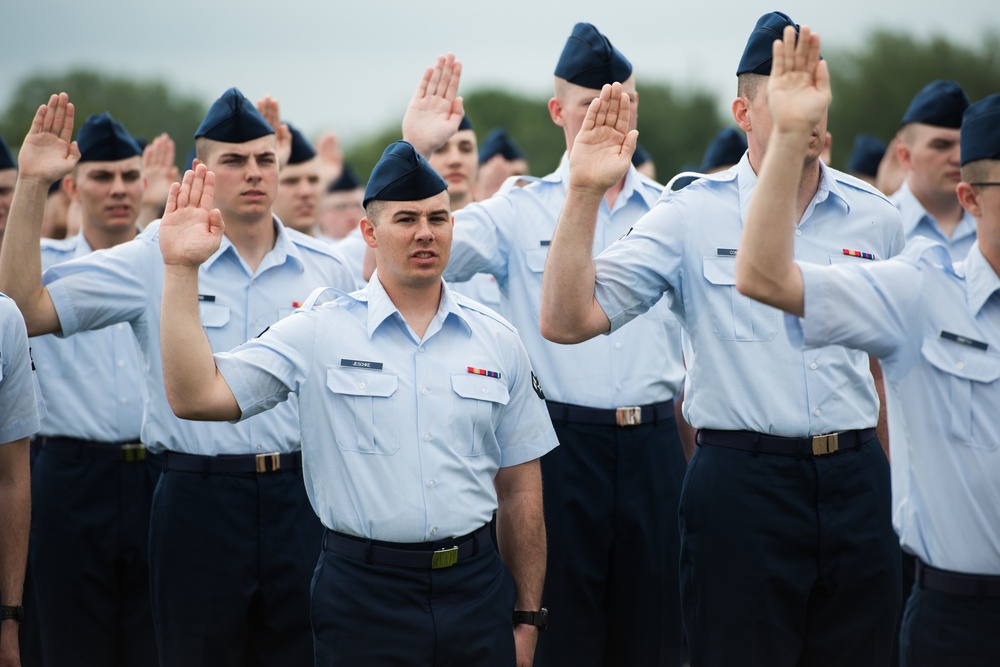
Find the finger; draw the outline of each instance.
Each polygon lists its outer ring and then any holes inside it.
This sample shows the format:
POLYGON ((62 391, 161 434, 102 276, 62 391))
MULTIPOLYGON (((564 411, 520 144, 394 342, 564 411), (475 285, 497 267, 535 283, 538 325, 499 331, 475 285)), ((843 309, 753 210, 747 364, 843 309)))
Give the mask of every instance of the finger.
POLYGON ((48 106, 46 104, 42 104, 37 109, 30 128, 28 134, 38 134, 42 132, 48 110, 48 106))
POLYGON ((68 102, 68 96, 65 98, 67 101, 64 108, 64 114, 62 126, 58 131, 58 135, 63 141, 70 142, 72 138, 72 134, 74 125, 75 113, 75 107, 73 103, 68 102))
POLYGON ((461 63, 459 61, 455 61, 452 70, 452 75, 448 83, 448 87, 445 95, 446 99, 453 99, 457 97, 457 94, 461 77, 462 67, 461 63))
POLYGON ((821 60, 817 64, 815 70, 815 80, 817 89, 824 92, 825 94, 830 95, 830 78, 826 61, 821 60))
POLYGON ((204 179, 204 184, 200 204, 201 208, 212 211, 214 200, 215 174, 211 171, 206 171, 204 179))
POLYGON ((453 77, 454 59, 454 55, 450 53, 445 57, 444 67, 442 67, 439 80, 437 84, 437 88, 434 92, 435 96, 446 96, 451 85, 451 81, 453 77))
POLYGON ((820 37, 817 33, 812 33, 806 62, 807 71, 815 73, 817 65, 820 60, 820 37))
POLYGON ((177 211, 178 205, 177 201, 181 185, 178 181, 171 184, 168 194, 164 215, 177 211))
POLYGON ((51 130, 50 130, 53 134, 60 135, 61 133, 66 113, 66 105, 68 102, 68 96, 64 93, 60 93, 56 99, 56 104, 54 109, 54 113, 51 130))
POLYGON ((617 127, 620 113, 621 113, 621 105, 622 87, 619 82, 612 83, 609 101, 608 114, 606 122, 609 127, 617 127))
POLYGON ((596 126, 598 113, 601 105, 601 97, 596 97, 590 103, 581 128, 581 132, 591 130, 596 126))
POLYGON ((427 94, 429 83, 433 76, 434 68, 432 67, 427 67, 420 81, 414 94, 414 98, 420 99, 424 98, 427 94))
POLYGON ((77 142, 73 141, 70 145, 69 157, 71 162, 75 164, 80 160, 81 156, 81 152, 77 142))
POLYGON ((182 208, 187 207, 189 203, 190 192, 194 178, 194 171, 188 169, 185 173, 179 188, 177 196, 177 207, 182 208))
POLYGON ((465 116, 464 107, 464 101, 462 97, 456 97, 454 102, 452 106, 452 116, 455 117, 456 116, 460 119, 465 116))
POLYGON ((807 68, 808 56, 812 39, 811 35, 811 31, 807 26, 803 25, 800 31, 800 35, 795 47, 795 68, 797 72, 808 72, 807 68))
POLYGON ((606 124, 611 87, 609 85, 605 84, 602 88, 601 92, 598 98, 598 106, 595 121, 595 127, 600 128, 606 124))
POLYGON ((205 183, 205 174, 207 170, 204 165, 199 165, 196 169, 190 185, 190 192, 188 196, 188 206, 197 208, 201 206, 201 201, 205 183))
POLYGON ((616 124, 615 129, 623 134, 629 133, 629 127, 631 112, 630 106, 632 101, 629 96, 623 92, 619 98, 619 111, 616 124))
POLYGON ((426 91, 426 96, 436 96, 442 74, 442 70, 444 66, 445 60, 445 56, 438 56, 435 65, 432 69, 431 75, 428 81, 426 91))
POLYGON ((216 209, 212 209, 209 215, 209 228, 213 233, 213 235, 220 238, 224 232, 225 228, 224 222, 220 211, 217 207, 216 209))
POLYGON ((42 123, 40 127, 40 132, 45 133, 50 133, 53 123, 58 97, 57 93, 50 96, 48 103, 45 106, 45 111, 42 118, 42 123))

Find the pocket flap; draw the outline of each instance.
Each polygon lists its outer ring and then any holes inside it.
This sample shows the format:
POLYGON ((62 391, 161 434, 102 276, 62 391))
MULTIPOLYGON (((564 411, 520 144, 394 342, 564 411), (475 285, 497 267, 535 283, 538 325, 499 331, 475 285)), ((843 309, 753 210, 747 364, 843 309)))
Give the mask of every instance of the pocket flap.
POLYGON ((228 305, 221 304, 213 302, 204 302, 199 302, 199 314, 203 327, 217 328, 225 326, 230 321, 230 309, 228 305))
POLYGON ((527 268, 533 272, 539 273, 543 272, 549 249, 548 246, 526 250, 524 254, 527 268))
POLYGON ((718 258, 714 257, 706 257, 703 262, 703 274, 705 278, 709 283, 717 285, 735 285, 735 262, 733 258, 729 257, 718 258))
POLYGON ((363 371, 339 368, 328 368, 327 385, 330 390, 338 394, 361 396, 388 397, 396 391, 398 383, 397 375, 381 372, 363 371))
POLYGON ((465 398, 488 401, 506 405, 510 399, 507 385, 501 379, 485 376, 470 374, 455 374, 451 376, 453 389, 457 394, 465 398))
POLYGON ((1000 377, 1000 358, 988 354, 984 351, 958 343, 938 338, 928 338, 924 339, 921 348, 921 353, 930 364, 942 372, 972 381, 987 383, 996 382, 1000 377))

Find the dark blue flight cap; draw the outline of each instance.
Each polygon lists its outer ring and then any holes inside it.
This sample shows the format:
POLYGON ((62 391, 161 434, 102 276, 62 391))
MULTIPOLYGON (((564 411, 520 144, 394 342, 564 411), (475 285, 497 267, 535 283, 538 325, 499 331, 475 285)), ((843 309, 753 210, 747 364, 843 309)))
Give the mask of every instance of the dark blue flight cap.
POLYGON ((720 131, 707 147, 701 164, 698 170, 704 172, 716 169, 723 166, 730 166, 739 163, 748 146, 745 134, 740 130, 729 127, 720 131))
POLYGON ((480 163, 484 163, 494 156, 499 154, 509 161, 520 159, 526 159, 525 153, 504 128, 498 127, 490 131, 480 148, 479 155, 479 159, 480 163))
POLYGON ((973 104, 965 111, 961 128, 961 153, 960 164, 964 165, 977 160, 1000 160, 1000 94, 994 94, 973 104))
POLYGON ((448 189, 447 183, 407 141, 398 141, 387 147, 381 158, 372 171, 364 196, 363 205, 367 206, 371 200, 390 201, 418 201, 434 196, 448 189))
POLYGON ((957 82, 948 80, 937 80, 927 85, 913 98, 902 119, 901 125, 915 122, 940 127, 957 129, 961 128, 963 115, 969 105, 969 100, 965 92, 957 82))
POLYGON ((792 21, 790 17, 784 13, 775 11, 764 15, 759 19, 747 42, 737 70, 737 75, 748 73, 766 75, 770 75, 773 55, 773 42, 777 39, 782 39, 785 26, 794 26, 797 36, 801 27, 792 21))
POLYGON ((18 165, 5 140, 0 136, 0 170, 12 169, 16 169, 18 165))
POLYGON ((458 131, 465 130, 473 130, 475 129, 473 125, 467 115, 464 115, 458 127, 458 131))
POLYGON ((328 186, 327 192, 330 193, 353 190, 359 188, 362 184, 351 166, 345 162, 342 169, 341 175, 328 186))
POLYGON ((641 144, 637 143, 635 150, 631 159, 632 165, 638 168, 651 160, 651 156, 649 153, 641 144))
POLYGON ((244 143, 275 132, 256 108, 237 88, 232 87, 213 103, 195 134, 196 139, 201 137, 227 143, 244 143))
POLYGON ((633 67, 630 62, 592 24, 582 22, 575 25, 566 43, 558 61, 554 74, 574 84, 591 89, 600 89, 605 84, 623 82, 631 76, 633 67))
POLYGON ((102 161, 115 161, 142 155, 142 150, 134 138, 121 123, 112 118, 108 112, 89 116, 80 129, 76 139, 81 155, 79 162, 102 161))
POLYGON ((875 136, 867 134, 860 134, 855 137, 850 157, 847 166, 847 172, 861 174, 873 177, 877 175, 878 168, 887 148, 885 143, 875 136))
POLYGON ((301 164, 314 158, 317 154, 312 145, 304 135, 290 123, 286 123, 292 136, 291 151, 288 161, 289 165, 301 164))

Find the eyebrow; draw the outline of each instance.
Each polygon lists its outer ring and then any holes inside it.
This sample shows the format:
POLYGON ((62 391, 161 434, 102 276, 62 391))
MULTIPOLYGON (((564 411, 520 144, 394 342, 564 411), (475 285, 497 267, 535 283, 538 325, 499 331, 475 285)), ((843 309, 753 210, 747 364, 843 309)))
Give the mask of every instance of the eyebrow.
MULTIPOLYGON (((400 216, 415 216, 419 217, 422 213, 420 211, 410 210, 402 210, 394 212, 393 218, 400 216)), ((440 215, 450 215, 447 209, 439 209, 427 213, 428 217, 440 215)))

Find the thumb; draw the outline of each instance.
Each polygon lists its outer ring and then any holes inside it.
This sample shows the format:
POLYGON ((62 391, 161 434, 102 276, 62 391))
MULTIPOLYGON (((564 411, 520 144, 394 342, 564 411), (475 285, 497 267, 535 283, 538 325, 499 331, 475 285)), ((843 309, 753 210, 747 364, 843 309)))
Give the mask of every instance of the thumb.
POLYGON ((637 145, 638 131, 636 130, 632 130, 627 133, 622 145, 622 156, 627 158, 630 160, 635 151, 637 145))
POLYGON ((458 115, 460 119, 465 116, 464 107, 464 103, 463 98, 459 96, 455 98, 452 108, 452 115, 458 115))
POLYGON ((209 213, 209 227, 213 234, 220 236, 224 233, 225 227, 221 212, 217 207, 209 213))

